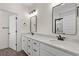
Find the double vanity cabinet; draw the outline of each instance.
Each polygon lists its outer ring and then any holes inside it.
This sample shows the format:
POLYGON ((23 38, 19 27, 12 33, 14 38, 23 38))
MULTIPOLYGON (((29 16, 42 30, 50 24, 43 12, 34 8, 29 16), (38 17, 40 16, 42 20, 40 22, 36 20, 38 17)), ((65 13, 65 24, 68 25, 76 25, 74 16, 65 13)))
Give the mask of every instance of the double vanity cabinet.
POLYGON ((22 50, 24 50, 25 53, 28 54, 29 56, 72 56, 73 54, 64 50, 55 47, 48 44, 47 43, 45 43, 43 39, 41 41, 33 38, 34 38, 27 36, 24 35, 22 36, 22 50), (43 41, 42 41, 43 40, 43 41))

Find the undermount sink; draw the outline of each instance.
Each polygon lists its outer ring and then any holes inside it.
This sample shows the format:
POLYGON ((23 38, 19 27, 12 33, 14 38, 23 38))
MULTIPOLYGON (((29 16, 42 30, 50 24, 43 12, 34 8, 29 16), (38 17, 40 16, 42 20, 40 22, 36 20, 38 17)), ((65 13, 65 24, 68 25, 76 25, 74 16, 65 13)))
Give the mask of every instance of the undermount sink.
POLYGON ((65 45, 69 43, 68 41, 64 41, 55 39, 56 40, 47 40, 49 43, 56 44, 60 45, 65 44, 65 45))
POLYGON ((58 43, 58 41, 62 42, 62 40, 52 39, 47 41, 53 42, 51 41, 57 41, 58 43))

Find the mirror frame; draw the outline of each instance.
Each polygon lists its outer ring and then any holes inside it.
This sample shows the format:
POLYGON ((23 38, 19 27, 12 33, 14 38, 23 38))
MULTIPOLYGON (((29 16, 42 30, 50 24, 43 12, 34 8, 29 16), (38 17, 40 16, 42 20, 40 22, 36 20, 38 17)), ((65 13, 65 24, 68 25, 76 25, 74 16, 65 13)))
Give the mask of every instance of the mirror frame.
POLYGON ((36 15, 34 16, 33 15, 30 19, 30 32, 33 33, 37 32, 37 17, 36 15), (35 32, 32 32, 31 24, 33 23, 31 23, 32 17, 36 17, 35 18, 36 22, 36 26, 35 30, 36 30, 35 32))
MULTIPOLYGON (((52 33, 57 34, 69 35, 76 35, 77 33, 77 18, 79 15, 78 16, 79 10, 78 12, 79 6, 76 5, 76 33, 74 34, 69 34, 59 33, 55 33, 56 30, 54 29, 57 27, 53 27, 57 24, 53 25, 54 20, 53 22, 53 19, 54 15, 53 17, 54 8, 63 4, 64 3, 61 3, 53 7, 52 8, 52 33)), ((76 4, 77 4, 77 3, 76 2, 76 4)))

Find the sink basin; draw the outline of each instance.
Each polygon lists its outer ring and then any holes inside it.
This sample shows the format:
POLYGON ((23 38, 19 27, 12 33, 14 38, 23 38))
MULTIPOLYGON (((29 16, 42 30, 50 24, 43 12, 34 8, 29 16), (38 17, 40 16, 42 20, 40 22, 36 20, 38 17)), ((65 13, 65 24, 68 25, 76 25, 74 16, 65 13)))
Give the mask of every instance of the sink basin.
POLYGON ((61 40, 54 39, 52 40, 47 40, 51 42, 53 41, 60 42, 62 42, 62 40, 61 40))
POLYGON ((48 42, 52 44, 62 45, 66 45, 71 42, 66 41, 56 40, 47 40, 48 42))

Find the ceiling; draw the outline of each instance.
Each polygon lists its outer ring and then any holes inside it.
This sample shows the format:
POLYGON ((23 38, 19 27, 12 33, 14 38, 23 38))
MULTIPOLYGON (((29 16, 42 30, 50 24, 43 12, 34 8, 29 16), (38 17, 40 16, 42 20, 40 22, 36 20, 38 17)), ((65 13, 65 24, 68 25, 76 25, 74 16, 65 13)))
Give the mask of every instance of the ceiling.
POLYGON ((38 6, 43 5, 41 6, 46 5, 51 4, 49 3, 22 3, 22 5, 29 6, 38 6))
POLYGON ((22 3, 22 5, 27 6, 41 6, 52 5, 52 7, 57 5, 61 3, 22 3))
POLYGON ((0 10, 14 14, 15 13, 19 13, 20 11, 24 11, 26 10, 22 8, 33 6, 46 6, 51 5, 52 7, 57 5, 59 3, 0 3, 0 10))

